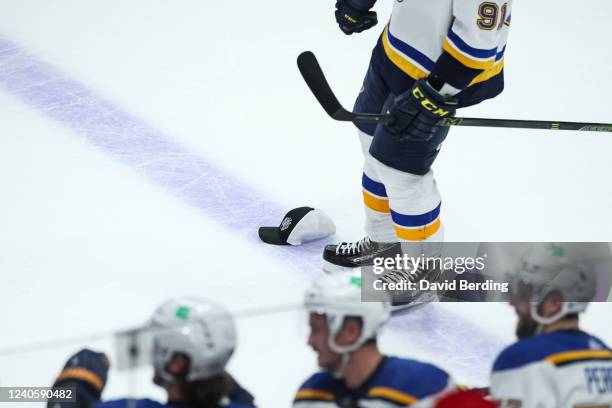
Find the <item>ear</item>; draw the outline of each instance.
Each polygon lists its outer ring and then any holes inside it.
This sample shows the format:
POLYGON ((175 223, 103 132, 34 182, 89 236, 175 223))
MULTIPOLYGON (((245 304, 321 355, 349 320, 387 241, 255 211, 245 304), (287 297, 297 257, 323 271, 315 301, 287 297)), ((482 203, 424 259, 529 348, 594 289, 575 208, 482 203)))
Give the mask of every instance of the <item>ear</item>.
POLYGON ((539 307, 539 312, 541 316, 547 318, 555 315, 562 309, 563 299, 560 293, 554 292, 546 296, 544 300, 539 307))
POLYGON ((341 330, 340 334, 344 343, 348 344, 352 344, 358 340, 361 335, 362 331, 362 324, 358 321, 354 319, 346 319, 341 330))

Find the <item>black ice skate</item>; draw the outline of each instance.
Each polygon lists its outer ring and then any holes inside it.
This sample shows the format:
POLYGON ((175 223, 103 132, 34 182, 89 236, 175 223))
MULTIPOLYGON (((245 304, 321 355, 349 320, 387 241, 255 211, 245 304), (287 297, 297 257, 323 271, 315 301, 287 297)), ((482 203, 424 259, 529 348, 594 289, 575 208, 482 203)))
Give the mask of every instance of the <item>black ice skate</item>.
POLYGON ((388 257, 394 257, 398 254, 401 254, 401 245, 399 242, 391 243, 381 243, 375 242, 366 237, 359 241, 351 243, 347 242, 326 246, 323 254, 324 264, 323 269, 327 272, 333 272, 350 269, 373 264, 375 258, 388 257))
POLYGON ((417 289, 393 292, 389 292, 390 298, 393 312, 437 300, 439 294, 434 290, 419 290, 419 281, 426 280, 431 283, 439 282, 442 276, 442 271, 436 267, 431 268, 423 267, 418 268, 396 269, 396 268, 389 270, 380 277, 381 282, 389 283, 412 282, 417 285, 417 289))

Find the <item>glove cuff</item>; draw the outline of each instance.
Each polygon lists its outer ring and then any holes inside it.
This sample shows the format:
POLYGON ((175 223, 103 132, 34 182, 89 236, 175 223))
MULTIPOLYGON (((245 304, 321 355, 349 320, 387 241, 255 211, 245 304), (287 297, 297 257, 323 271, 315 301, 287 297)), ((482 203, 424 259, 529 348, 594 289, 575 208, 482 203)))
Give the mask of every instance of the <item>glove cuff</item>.
POLYGON ((436 91, 440 94, 444 96, 453 96, 459 93, 461 90, 454 87, 440 78, 434 75, 427 76, 427 83, 436 91))
POLYGON ((431 83, 429 78, 424 78, 416 82, 417 84, 427 96, 437 102, 447 104, 451 106, 458 104, 458 100, 451 95, 447 95, 442 92, 444 88, 445 83, 442 83, 442 88, 439 90, 431 83))

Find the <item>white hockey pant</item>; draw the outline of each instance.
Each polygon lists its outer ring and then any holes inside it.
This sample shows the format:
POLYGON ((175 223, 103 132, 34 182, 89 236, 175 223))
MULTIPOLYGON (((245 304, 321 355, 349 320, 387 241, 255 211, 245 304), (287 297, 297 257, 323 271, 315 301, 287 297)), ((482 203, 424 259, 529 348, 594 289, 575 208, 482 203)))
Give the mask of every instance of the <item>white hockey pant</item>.
POLYGON ((368 151, 373 137, 359 131, 359 136, 364 157, 363 178, 363 197, 365 206, 366 222, 365 228, 367 234, 373 241, 382 242, 415 242, 424 241, 441 242, 443 238, 443 229, 439 217, 441 198, 431 170, 423 176, 404 172, 391 168, 372 157, 368 151))

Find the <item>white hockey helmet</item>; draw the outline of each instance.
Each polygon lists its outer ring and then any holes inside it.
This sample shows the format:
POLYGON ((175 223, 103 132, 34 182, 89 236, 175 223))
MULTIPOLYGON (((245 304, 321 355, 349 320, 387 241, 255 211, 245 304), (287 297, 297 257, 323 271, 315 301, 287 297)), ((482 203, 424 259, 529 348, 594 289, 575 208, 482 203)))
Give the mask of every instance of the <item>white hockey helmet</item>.
POLYGON ((153 354, 152 358, 156 376, 169 383, 173 383, 175 379, 173 375, 167 371, 167 367, 174 355, 178 353, 186 355, 190 360, 190 367, 186 377, 186 381, 191 381, 207 379, 222 373, 236 346, 236 328, 231 314, 223 307, 215 303, 203 299, 187 297, 183 297, 168 300, 157 308, 149 322, 153 344, 153 354))
POLYGON ((521 296, 521 292, 528 292, 531 316, 537 322, 541 324, 550 324, 559 320, 565 316, 585 311, 589 303, 593 298, 596 292, 596 277, 592 266, 585 260, 580 260, 568 254, 569 249, 562 244, 552 243, 537 243, 532 246, 524 253, 518 266, 514 289, 515 295, 521 296), (538 307, 548 294, 558 292, 564 300, 560 311, 552 317, 543 317, 538 312, 538 307))
POLYGON ((367 341, 376 337, 381 327, 390 317, 390 302, 362 302, 361 297, 361 277, 359 273, 349 272, 338 272, 331 274, 325 274, 315 279, 305 295, 305 307, 309 312, 326 316, 329 330, 328 343, 331 349, 337 353, 347 353, 358 349, 367 341), (347 317, 361 317, 362 325, 361 334, 357 341, 351 345, 341 346, 336 344, 335 339, 347 317))

